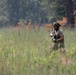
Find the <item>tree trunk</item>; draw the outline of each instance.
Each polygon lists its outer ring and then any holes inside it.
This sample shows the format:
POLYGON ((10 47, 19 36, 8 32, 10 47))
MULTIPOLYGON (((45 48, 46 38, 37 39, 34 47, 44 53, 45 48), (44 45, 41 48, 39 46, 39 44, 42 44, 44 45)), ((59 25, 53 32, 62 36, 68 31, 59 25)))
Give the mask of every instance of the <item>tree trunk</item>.
POLYGON ((17 25, 19 17, 19 4, 18 6, 19 1, 17 0, 15 0, 11 1, 7 0, 8 7, 9 17, 10 24, 15 25, 17 25))
POLYGON ((66 0, 66 16, 68 20, 68 26, 73 26, 74 25, 74 21, 73 10, 73 4, 72 0, 66 0))
POLYGON ((76 10, 76 0, 74 2, 74 10, 76 10))

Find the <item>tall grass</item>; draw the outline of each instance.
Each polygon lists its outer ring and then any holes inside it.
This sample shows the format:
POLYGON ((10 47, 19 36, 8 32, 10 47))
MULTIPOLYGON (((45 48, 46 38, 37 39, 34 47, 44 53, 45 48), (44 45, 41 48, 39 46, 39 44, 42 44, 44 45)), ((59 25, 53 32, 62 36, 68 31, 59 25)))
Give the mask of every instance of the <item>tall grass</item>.
POLYGON ((47 31, 42 27, 38 29, 30 30, 30 31, 25 29, 25 28, 21 30, 17 31, 16 31, 9 29, 0 29, 0 75, 75 75, 76 73, 75 68, 76 70, 76 62, 75 64, 76 60, 76 54, 75 56, 76 52, 76 30, 66 30, 64 31, 65 37, 66 54, 66 56, 63 56, 60 52, 59 50, 54 52, 50 53, 49 46, 50 46, 52 42, 51 43, 51 39, 49 35, 49 32, 47 31), (65 64, 62 62, 66 62, 65 64), (63 57, 64 61, 62 59, 63 57))

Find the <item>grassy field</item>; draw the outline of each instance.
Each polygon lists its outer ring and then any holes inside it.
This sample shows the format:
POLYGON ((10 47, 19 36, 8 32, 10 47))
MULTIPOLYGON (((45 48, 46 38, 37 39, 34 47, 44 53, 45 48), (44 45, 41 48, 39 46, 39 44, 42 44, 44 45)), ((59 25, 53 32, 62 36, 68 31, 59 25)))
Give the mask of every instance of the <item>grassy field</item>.
POLYGON ((49 35, 49 32, 42 27, 41 28, 32 30, 31 31, 27 30, 24 28, 18 31, 16 31, 11 29, 3 28, 5 29, 0 29, 0 75, 76 75, 76 30, 64 30, 65 39, 66 53, 65 55, 58 50, 54 52, 50 53, 49 46, 50 46, 52 42, 51 43, 51 39, 49 35))

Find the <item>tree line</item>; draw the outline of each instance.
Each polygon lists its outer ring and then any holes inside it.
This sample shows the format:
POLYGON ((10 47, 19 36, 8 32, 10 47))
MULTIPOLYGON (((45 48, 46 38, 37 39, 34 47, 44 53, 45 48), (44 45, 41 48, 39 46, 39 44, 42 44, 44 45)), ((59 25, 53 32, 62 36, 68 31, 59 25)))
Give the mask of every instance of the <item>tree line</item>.
POLYGON ((74 12, 76 9, 76 0, 0 0, 0 26, 7 25, 5 24, 9 25, 7 24, 14 25, 18 25, 16 24, 20 21, 23 21, 27 26, 27 22, 31 20, 33 24, 37 23, 41 25, 42 24, 48 23, 52 23, 54 21, 58 19, 62 19, 62 17, 66 17, 68 20, 68 22, 69 26, 74 24, 74 16, 76 16, 76 14, 74 12))

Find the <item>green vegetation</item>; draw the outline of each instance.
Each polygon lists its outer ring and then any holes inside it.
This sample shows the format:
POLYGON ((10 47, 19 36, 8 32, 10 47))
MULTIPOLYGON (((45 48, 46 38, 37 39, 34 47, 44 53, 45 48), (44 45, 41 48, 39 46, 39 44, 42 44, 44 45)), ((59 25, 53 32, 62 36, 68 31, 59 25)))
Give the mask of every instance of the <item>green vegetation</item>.
POLYGON ((31 20, 33 24, 38 24, 42 25, 46 23, 52 23, 51 19, 52 20, 53 19, 58 20, 62 20, 63 17, 66 17, 68 20, 68 27, 70 23, 71 24, 74 24, 74 19, 76 12, 75 14, 76 8, 76 0, 66 0, 68 1, 62 0, 0 0, 0 27, 8 26, 12 26, 10 25, 14 26, 18 24, 18 22, 23 20, 25 25, 27 24, 29 20, 31 20))
POLYGON ((12 29, 3 28, 5 29, 0 29, 0 75, 76 75, 76 62, 75 64, 76 60, 76 34, 76 30, 66 30, 66 29, 64 30, 65 38, 66 51, 66 55, 63 55, 59 50, 54 52, 50 53, 49 47, 51 44, 51 39, 49 35, 49 31, 48 33, 42 26, 41 28, 32 30, 29 31, 24 28, 24 29, 18 31, 10 30, 12 29), (64 57, 66 57, 66 62, 64 58, 64 57), (62 59, 63 57, 64 61, 62 59))

